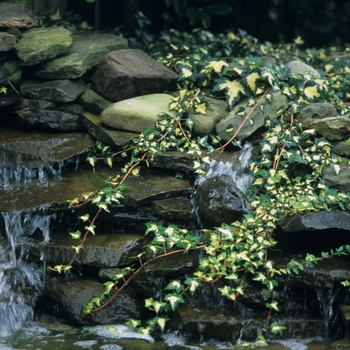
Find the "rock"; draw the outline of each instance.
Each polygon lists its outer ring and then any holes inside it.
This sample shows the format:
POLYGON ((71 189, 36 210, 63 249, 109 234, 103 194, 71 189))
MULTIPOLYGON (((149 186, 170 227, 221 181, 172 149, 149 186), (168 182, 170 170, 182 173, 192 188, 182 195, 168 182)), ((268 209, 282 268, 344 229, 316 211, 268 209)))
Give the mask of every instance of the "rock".
MULTIPOLYGON (((8 94, 0 94, 0 107, 6 106, 9 105, 17 104, 20 100, 20 96, 17 94, 12 94, 6 93, 8 94)), ((4 119, 6 120, 7 118, 5 117, 4 119)))
MULTIPOLYGON (((288 97, 278 91, 277 93, 272 93, 273 97, 271 103, 267 102, 265 97, 260 104, 265 107, 262 111, 259 105, 253 112, 237 134, 236 139, 242 140, 248 137, 259 128, 264 126, 265 117, 273 118, 277 117, 280 113, 279 111, 284 110, 288 108, 288 97)), ((252 110, 252 107, 247 107, 247 100, 244 100, 234 107, 231 112, 224 117, 216 126, 216 133, 225 141, 229 141, 241 126, 244 119, 242 116, 237 114, 243 108, 245 109, 246 115, 252 110), (231 126, 233 127, 233 131, 226 131, 229 127, 231 130, 231 126)))
POLYGON ((198 218, 204 229, 212 229, 215 227, 219 227, 224 223, 229 224, 243 218, 243 214, 250 213, 250 204, 243 193, 235 184, 231 176, 223 174, 211 177, 202 182, 197 188, 195 192, 194 198, 196 205, 198 218))
POLYGON ((338 174, 337 175, 334 169, 334 168, 329 167, 325 167, 323 171, 323 179, 325 183, 325 185, 331 188, 334 188, 342 192, 350 192, 350 171, 349 167, 344 166, 338 174))
POLYGON ((333 153, 337 154, 337 155, 349 157, 350 155, 350 143, 346 141, 337 141, 339 142, 334 142, 332 143, 334 147, 332 148, 333 153))
POLYGON ((109 129, 104 126, 101 121, 100 117, 88 112, 83 112, 81 118, 81 124, 84 130, 88 131, 87 132, 105 145, 110 146, 117 146, 118 148, 122 148, 127 145, 129 141, 133 138, 138 136, 138 134, 129 132, 109 129))
POLYGON ((124 191, 124 198, 122 201, 123 204, 128 206, 135 207, 143 205, 147 205, 153 201, 167 199, 177 197, 189 196, 189 192, 192 187, 187 181, 170 176, 154 170, 143 169, 140 176, 129 176, 125 182, 130 187, 124 191))
POLYGON ((151 208, 155 210, 153 211, 160 216, 169 220, 169 221, 174 220, 179 220, 193 222, 195 221, 195 218, 189 198, 175 198, 171 199, 167 199, 159 201, 154 201, 151 208))
POLYGON ((102 56, 112 51, 127 48, 128 43, 126 39, 110 34, 97 34, 74 34, 71 49, 69 53, 43 63, 34 69, 33 74, 35 76, 50 79, 73 79, 78 78, 85 74, 90 69, 98 64, 102 56))
POLYGON ((215 127, 219 120, 226 116, 229 111, 229 109, 226 101, 222 101, 206 97, 207 105, 206 114, 197 113, 192 109, 189 110, 189 114, 194 123, 193 132, 200 136, 204 136, 212 133, 215 127))
POLYGON ((38 26, 37 18, 34 12, 31 7, 20 4, 16 4, 8 2, 0 3, 0 14, 1 12, 0 21, 0 28, 8 28, 12 27, 25 28, 29 28, 38 26))
MULTIPOLYGON (((6 32, 0 32, 0 52, 5 52, 14 49, 16 45, 16 37, 13 35, 6 32)), ((1 3, 0 6, 1 8, 1 3)))
POLYGON ((303 127, 307 129, 315 129, 317 133, 321 134, 321 135, 330 140, 344 140, 350 137, 350 119, 342 116, 335 117, 329 117, 321 119, 313 119, 309 118, 305 119, 302 123, 303 127))
POLYGON ((335 229, 350 230, 350 214, 343 212, 331 212, 321 211, 302 215, 298 214, 282 221, 279 226, 286 232, 294 232, 307 230, 320 230, 335 229))
POLYGON ((17 55, 19 59, 20 64, 24 66, 31 66, 55 57, 62 54, 69 52, 71 46, 73 41, 70 30, 60 27, 52 27, 48 28, 33 28, 23 33, 22 37, 18 42, 16 48, 17 55))
POLYGON ((163 169, 169 169, 179 171, 193 171, 194 161, 196 157, 187 153, 176 151, 166 151, 168 152, 157 153, 152 157, 148 157, 148 160, 152 167, 163 169))
POLYGON ((10 34, 15 36, 16 37, 16 41, 18 41, 22 36, 22 34, 19 28, 17 27, 11 27, 5 31, 10 34))
POLYGON ((93 146, 94 142, 89 135, 81 133, 54 134, 42 133, 27 133, 13 128, 2 126, 0 137, 0 166, 30 168, 38 168, 69 160, 78 155, 84 154, 93 146))
POLYGON ((175 117, 176 113, 173 111, 169 111, 169 105, 172 100, 172 96, 165 94, 150 94, 148 95, 140 96, 121 101, 113 104, 101 113, 101 122, 110 128, 140 133, 149 128, 156 129, 156 122, 159 117, 158 115, 163 112, 175 117))
POLYGON ((88 85, 84 93, 79 97, 79 101, 82 106, 87 110, 92 113, 98 115, 100 115, 102 111, 108 107, 113 104, 113 102, 106 99, 102 96, 97 93, 93 90, 92 89, 90 85, 88 85))
POLYGON ((320 76, 316 69, 315 69, 311 66, 299 60, 295 60, 287 63, 285 66, 290 68, 292 73, 299 74, 311 73, 313 75, 319 78, 320 76))
MULTIPOLYGON (((142 252, 142 246, 144 237, 140 235, 130 234, 100 234, 95 236, 92 235, 87 239, 74 262, 74 265, 82 266, 83 265, 101 268, 120 267, 126 266, 139 259, 135 256, 142 252)), ((73 245, 76 245, 80 242, 72 239, 68 234, 57 237, 51 237, 50 242, 43 244, 36 242, 28 241, 22 245, 30 260, 37 261, 43 260, 50 264, 56 265, 59 264, 65 264, 72 259, 74 254, 73 245)))
POLYGON ((333 106, 332 104, 325 102, 322 102, 318 103, 314 103, 310 104, 303 108, 300 112, 296 114, 296 118, 299 122, 303 122, 304 120, 308 118, 317 119, 321 119, 329 117, 335 117, 338 115, 336 110, 333 106))
POLYGON ((63 79, 65 80, 59 80, 43 82, 35 81, 28 81, 24 82, 21 86, 21 91, 23 96, 28 97, 34 99, 38 99, 47 100, 55 102, 71 102, 77 99, 79 95, 83 93, 85 89, 84 83, 80 80, 70 81, 72 80, 63 79))
POLYGON ((19 66, 18 61, 7 61, 7 62, 0 64, 0 86, 11 86, 11 84, 15 86, 20 84, 22 76, 22 68, 19 66))
POLYGON ((165 91, 172 91, 176 89, 177 74, 161 64, 154 60, 144 52, 140 50, 125 49, 111 52, 102 58, 96 72, 92 78, 94 85, 94 89, 103 96, 115 102, 131 98, 148 94, 161 93, 165 91))
POLYGON ((87 314, 83 312, 83 306, 89 303, 95 297, 100 297, 105 290, 105 286, 93 280, 84 278, 76 278, 68 280, 61 278, 54 278, 47 281, 45 296, 47 299, 47 307, 51 308, 56 305, 55 313, 66 318, 68 317, 73 323, 81 325, 112 324, 119 324, 124 323, 130 318, 138 319, 142 308, 142 304, 130 290, 126 289, 122 290, 118 296, 109 305, 98 312, 87 314))
POLYGON ((59 131, 72 131, 80 129, 79 121, 80 115, 83 111, 83 109, 80 105, 69 103, 62 105, 58 105, 52 102, 41 100, 33 100, 23 99, 17 107, 18 111, 16 112, 17 118, 17 125, 26 128, 33 129, 38 128, 53 129, 59 131))

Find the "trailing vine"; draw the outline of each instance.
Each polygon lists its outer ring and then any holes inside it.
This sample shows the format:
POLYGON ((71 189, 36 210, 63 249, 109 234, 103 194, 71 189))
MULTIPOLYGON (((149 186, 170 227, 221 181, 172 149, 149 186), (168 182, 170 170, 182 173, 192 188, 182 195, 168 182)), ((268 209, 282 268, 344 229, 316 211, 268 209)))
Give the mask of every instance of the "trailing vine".
MULTIPOLYGON (((238 134, 244 123, 255 123, 251 113, 258 108, 263 110, 265 105, 272 102, 276 91, 288 96, 289 105, 279 109, 276 115, 270 115, 265 120, 266 131, 261 144, 261 158, 250 162, 250 170, 254 180, 248 191, 253 211, 234 223, 224 223, 216 229, 194 232, 172 225, 166 228, 154 222, 147 223, 146 235, 152 237, 138 257, 138 266, 126 268, 105 284, 105 292, 84 306, 85 313, 97 312, 114 300, 139 272, 152 261, 175 254, 185 254, 194 250, 201 250, 203 254, 197 270, 191 278, 171 280, 165 288, 161 299, 145 299, 145 307, 155 313, 155 317, 145 322, 138 320, 129 320, 128 325, 139 328, 140 332, 148 334, 157 329, 164 330, 170 313, 189 296, 198 294, 204 284, 214 284, 220 280, 219 292, 234 303, 244 292, 244 281, 249 278, 262 284, 262 296, 268 309, 266 326, 258 336, 258 343, 264 343, 266 334, 280 332, 284 327, 274 322, 270 323, 272 312, 279 312, 276 288, 278 284, 275 276, 298 273, 306 267, 312 267, 323 259, 350 254, 350 246, 346 245, 322 254, 318 257, 307 253, 303 261, 291 260, 287 267, 277 269, 267 252, 278 243, 271 237, 278 223, 290 215, 321 210, 335 210, 350 211, 350 193, 343 193, 327 187, 322 179, 323 168, 330 166, 338 173, 350 164, 332 154, 332 146, 325 138, 317 137, 315 130, 304 130, 294 115, 310 102, 331 101, 343 115, 349 115, 349 106, 343 101, 349 98, 346 83, 337 84, 340 74, 350 74, 346 68, 336 70, 338 57, 324 65, 326 74, 322 77, 314 76, 310 73, 294 75, 284 64, 262 65, 257 56, 268 54, 282 61, 300 56, 314 62, 324 59, 311 51, 301 52, 297 49, 299 41, 279 48, 261 43, 245 34, 213 37, 209 32, 201 31, 197 45, 188 44, 193 38, 184 33, 172 33, 172 37, 163 36, 160 41, 169 44, 170 52, 158 60, 179 72, 178 91, 168 108, 177 112, 175 119, 165 112, 160 115, 154 130, 150 128, 131 140, 123 150, 115 152, 98 142, 87 159, 94 168, 99 159, 111 166, 116 155, 126 160, 120 174, 108 179, 108 186, 96 192, 84 195, 84 201, 77 199, 71 201, 71 206, 80 206, 90 201, 98 206, 96 213, 91 219, 87 213, 79 218, 86 224, 84 235, 80 230, 69 234, 80 242, 74 248, 74 256, 67 265, 57 265, 51 269, 60 273, 69 270, 89 234, 95 234, 96 221, 101 211, 109 211, 110 204, 119 204, 123 197, 126 177, 139 174, 140 167, 157 153, 175 150, 195 155, 194 173, 205 175, 205 164, 210 163, 209 153, 222 151, 230 145, 241 146, 238 134), (233 136, 225 144, 219 135, 214 134, 196 138, 192 137, 193 121, 191 117, 191 109, 204 115, 207 107, 206 96, 225 99, 231 109, 244 98, 249 111, 244 108, 239 112, 242 118, 242 125, 235 130, 229 130, 233 136), (255 54, 258 58, 231 58, 236 52, 255 54)), ((349 286, 350 282, 344 281, 343 286, 349 286)))

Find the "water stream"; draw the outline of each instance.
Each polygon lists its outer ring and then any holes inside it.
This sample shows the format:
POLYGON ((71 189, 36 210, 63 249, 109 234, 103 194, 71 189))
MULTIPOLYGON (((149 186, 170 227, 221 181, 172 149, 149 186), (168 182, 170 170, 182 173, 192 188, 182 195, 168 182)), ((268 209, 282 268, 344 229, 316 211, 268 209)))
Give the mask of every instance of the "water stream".
MULTIPOLYGON (((57 216, 50 212, 50 204, 44 204, 26 211, 5 211, 1 213, 1 220, 3 228, 0 234, 0 350, 34 349, 38 350, 53 349, 99 349, 103 350, 130 349, 201 349, 205 350, 218 349, 245 349, 244 343, 239 342, 235 345, 230 343, 221 343, 213 339, 206 339, 202 337, 193 341, 188 334, 173 332, 165 334, 160 341, 155 341, 150 337, 140 335, 123 325, 84 327, 75 327, 52 315, 43 314, 35 311, 35 304, 41 294, 45 277, 45 264, 37 264, 25 262, 23 256, 24 252, 19 249, 22 242, 29 239, 32 235, 41 236, 44 243, 50 241, 50 226, 57 216)), ((31 170, 23 168, 0 168, 0 189, 8 190, 10 186, 18 185, 22 183, 35 183, 41 186, 47 186, 51 177, 61 176, 64 167, 62 163, 55 168, 50 167, 31 170)), ((247 171, 252 149, 252 145, 246 144, 240 155, 238 164, 233 170, 232 161, 213 161, 208 172, 208 177, 223 174, 229 175, 233 177, 238 187, 243 191, 251 184, 251 177, 247 171)), ((281 350, 285 349, 296 350, 325 350, 330 349, 330 344, 313 339, 307 339, 302 341, 286 340, 269 344, 265 349, 270 350, 281 350)), ((320 291, 318 295, 320 305, 324 312, 324 318, 330 317, 332 311, 332 295, 324 295, 320 291)), ((213 298, 217 301, 223 297, 218 295, 213 290, 213 298)), ((198 177, 196 185, 200 184, 206 178, 198 177)))

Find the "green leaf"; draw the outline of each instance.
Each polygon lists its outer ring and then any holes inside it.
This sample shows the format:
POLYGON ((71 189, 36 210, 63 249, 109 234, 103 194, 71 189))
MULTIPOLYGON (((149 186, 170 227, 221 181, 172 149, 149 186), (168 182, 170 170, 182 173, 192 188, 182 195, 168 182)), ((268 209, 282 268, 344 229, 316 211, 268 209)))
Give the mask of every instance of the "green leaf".
POLYGON ((228 102, 231 108, 233 107, 240 95, 241 94, 245 94, 245 90, 243 85, 238 81, 230 81, 227 79, 221 79, 223 80, 219 80, 219 82, 213 90, 218 91, 225 90, 228 102))
POLYGON ((171 307, 172 311, 175 311, 178 304, 180 303, 184 303, 183 296, 182 298, 181 294, 176 295, 174 294, 167 294, 164 299, 165 301, 169 302, 169 303, 171 307))
POLYGON ((214 15, 223 16, 228 15, 232 13, 232 8, 229 4, 225 3, 221 3, 219 2, 217 3, 208 5, 204 8, 209 14, 214 15))

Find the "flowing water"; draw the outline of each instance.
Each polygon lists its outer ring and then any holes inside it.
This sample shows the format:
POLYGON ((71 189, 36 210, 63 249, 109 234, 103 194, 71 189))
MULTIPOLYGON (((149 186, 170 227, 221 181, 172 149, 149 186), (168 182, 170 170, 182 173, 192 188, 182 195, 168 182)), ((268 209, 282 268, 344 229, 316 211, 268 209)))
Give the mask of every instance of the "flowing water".
MULTIPOLYGON (((219 342, 213 339, 193 338, 193 335, 175 332, 167 333, 160 339, 156 341, 151 337, 138 334, 124 325, 85 327, 74 327, 52 315, 39 314, 34 311, 35 303, 40 297, 45 279, 45 264, 31 264, 24 261, 22 254, 18 248, 23 240, 27 240, 34 234, 41 235, 43 242, 48 242, 50 238, 50 226, 56 218, 55 214, 49 213, 49 205, 45 204, 27 211, 7 211, 1 213, 4 231, 0 237, 0 350, 10 350, 31 349, 35 350, 58 349, 98 349, 102 350, 137 349, 201 349, 205 350, 218 349, 245 349, 245 345, 239 342, 235 344, 219 342)), ((35 169, 15 168, 0 168, 0 190, 15 187, 20 184, 34 182, 42 186, 47 186, 52 176, 60 176, 64 165, 60 163, 56 168, 52 167, 35 169)), ((243 191, 248 187, 252 179, 247 170, 252 147, 248 144, 243 148, 239 161, 239 165, 233 171, 232 162, 213 161, 208 173, 208 177, 220 174, 228 174, 234 178, 238 187, 243 191)), ((280 350, 284 349, 299 350, 311 349, 316 350, 330 350, 330 344, 320 342, 316 339, 301 340, 285 340, 269 344, 265 349, 270 350, 280 350)), ((318 298, 326 319, 332 312, 332 295, 324 295, 319 291, 318 298)), ((199 177, 197 185, 205 178, 199 177)))

